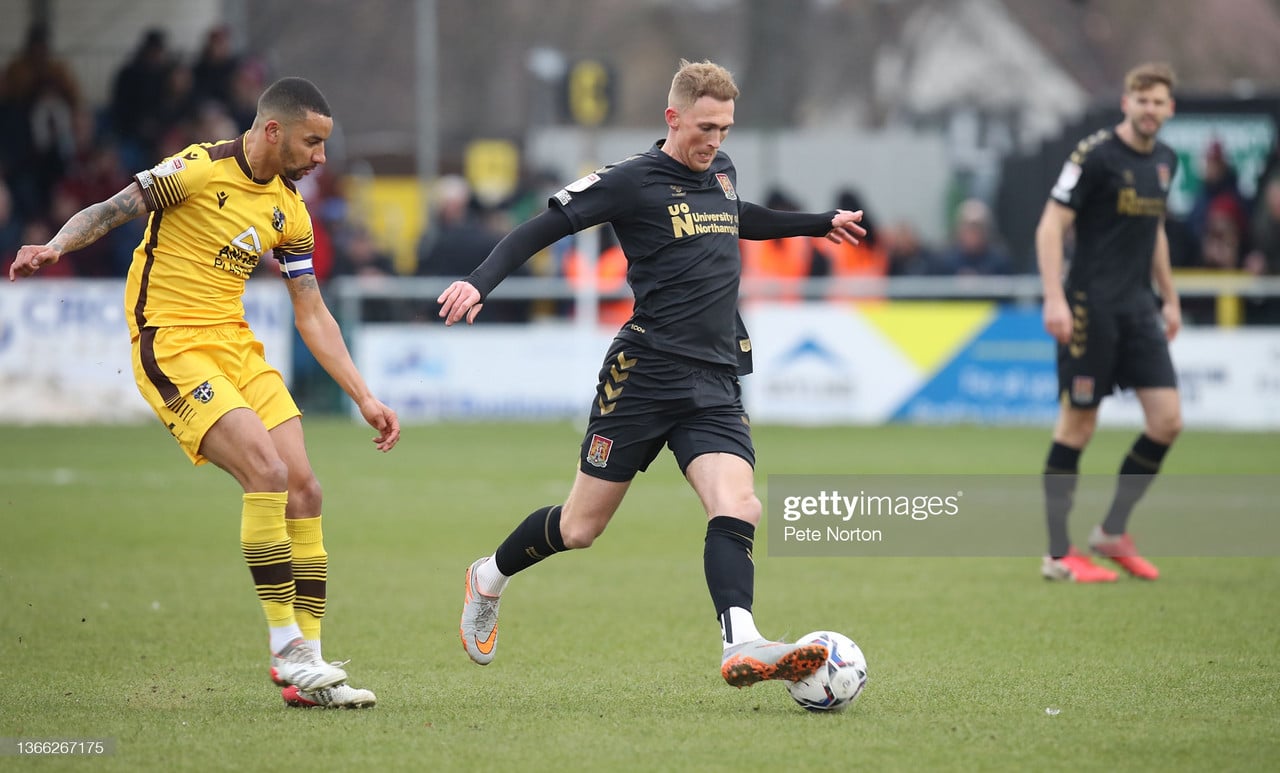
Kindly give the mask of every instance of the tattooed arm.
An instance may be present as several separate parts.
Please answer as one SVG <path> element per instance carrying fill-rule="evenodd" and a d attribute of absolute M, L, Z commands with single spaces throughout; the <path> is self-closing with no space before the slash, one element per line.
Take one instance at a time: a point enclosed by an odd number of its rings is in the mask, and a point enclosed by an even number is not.
<path fill-rule="evenodd" d="M 296 327 L 303 341 L 320 365 L 356 404 L 365 420 L 380 433 L 373 440 L 378 450 L 389 451 L 398 441 L 400 430 L 396 413 L 374 396 L 352 360 L 338 324 L 324 302 L 316 278 L 312 273 L 285 279 L 293 306 Z"/>
<path fill-rule="evenodd" d="M 25 245 L 20 248 L 9 271 L 10 282 L 19 276 L 30 276 L 44 266 L 56 263 L 63 254 L 80 249 L 93 243 L 116 227 L 146 213 L 146 207 L 141 190 L 135 181 L 108 200 L 91 205 L 72 216 L 46 245 Z"/>

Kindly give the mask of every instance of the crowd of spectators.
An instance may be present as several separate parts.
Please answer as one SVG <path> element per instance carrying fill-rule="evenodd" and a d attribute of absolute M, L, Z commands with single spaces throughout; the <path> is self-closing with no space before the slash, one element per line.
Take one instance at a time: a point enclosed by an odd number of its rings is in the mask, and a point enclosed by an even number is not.
<path fill-rule="evenodd" d="M 87 102 L 72 68 L 55 54 L 48 28 L 39 24 L 28 28 L 23 46 L 0 71 L 0 262 L 11 260 L 18 245 L 46 240 L 50 232 L 78 210 L 122 190 L 136 170 L 147 168 L 190 143 L 234 136 L 252 123 L 258 95 L 265 85 L 266 69 L 260 61 L 235 55 L 227 28 L 210 29 L 202 49 L 191 61 L 172 50 L 163 29 L 146 30 L 132 53 L 114 74 L 109 101 L 101 106 Z M 42 272 L 45 276 L 123 277 L 143 224 L 135 222 L 67 261 Z"/>
<path fill-rule="evenodd" d="M 55 54 L 47 27 L 34 24 L 27 33 L 24 45 L 0 71 L 0 266 L 11 260 L 20 244 L 45 242 L 59 224 L 87 205 L 108 198 L 127 184 L 133 172 L 149 167 L 191 143 L 233 137 L 252 125 L 258 95 L 270 79 L 264 61 L 238 53 L 226 26 L 209 30 L 198 53 L 185 56 L 171 47 L 164 29 L 147 29 L 114 74 L 109 101 L 103 105 L 87 104 L 72 68 Z M 948 236 L 941 244 L 928 244 L 908 220 L 882 223 L 857 190 L 841 191 L 831 207 L 865 211 L 869 235 L 860 246 L 835 245 L 822 238 L 743 243 L 743 277 L 774 282 L 774 297 L 799 298 L 801 279 L 916 276 L 1005 275 L 1034 270 L 1034 260 L 1015 261 L 1004 244 L 991 208 L 979 198 L 962 200 L 955 208 Z M 1227 149 L 1216 141 L 1208 147 L 1199 170 L 1203 185 L 1187 218 L 1169 223 L 1174 265 L 1280 275 L 1280 166 L 1274 157 L 1259 180 L 1256 201 L 1244 197 Z M 529 183 L 515 201 L 482 205 L 462 177 L 447 176 L 438 181 L 426 229 L 415 251 L 417 276 L 457 277 L 469 273 L 510 227 L 546 201 L 546 181 Z M 316 271 L 322 282 L 335 275 L 397 276 L 397 265 L 364 225 L 351 218 L 334 172 L 325 169 L 301 182 L 316 224 Z M 44 272 L 44 276 L 117 277 L 124 276 L 144 225 L 140 219 Z M 581 259 L 571 238 L 531 261 L 525 272 L 584 282 Z M 596 266 L 598 286 L 605 294 L 624 287 L 626 261 L 606 228 Z M 571 304 L 494 303 L 484 316 L 491 321 L 514 321 L 571 310 Z M 368 310 L 378 316 L 429 319 L 434 315 L 421 303 Z M 778 210 L 800 208 L 787 191 L 773 190 L 763 203 Z M 630 302 L 614 299 L 600 309 L 604 320 L 626 319 Z"/>

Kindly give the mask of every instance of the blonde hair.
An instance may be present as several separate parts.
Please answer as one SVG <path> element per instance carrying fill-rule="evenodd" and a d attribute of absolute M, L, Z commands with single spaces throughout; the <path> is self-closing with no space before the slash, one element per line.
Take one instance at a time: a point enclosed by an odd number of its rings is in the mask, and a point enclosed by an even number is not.
<path fill-rule="evenodd" d="M 1172 92 L 1176 83 L 1176 77 L 1172 68 L 1169 64 L 1161 62 L 1148 62 L 1135 67 L 1126 74 L 1124 84 L 1126 92 L 1135 92 L 1147 90 L 1155 86 L 1163 84 Z"/>
<path fill-rule="evenodd" d="M 678 69 L 673 78 L 668 98 L 668 105 L 679 110 L 684 110 L 690 107 L 701 97 L 708 96 L 721 101 L 735 100 L 738 96 L 739 91 L 730 72 L 721 66 L 709 61 L 692 63 L 682 58 Z"/>

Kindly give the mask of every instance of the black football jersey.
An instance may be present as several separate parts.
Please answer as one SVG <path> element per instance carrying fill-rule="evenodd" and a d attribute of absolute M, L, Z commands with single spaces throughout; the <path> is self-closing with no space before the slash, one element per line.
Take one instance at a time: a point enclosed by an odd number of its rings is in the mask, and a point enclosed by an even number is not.
<path fill-rule="evenodd" d="M 1158 228 L 1165 213 L 1169 188 L 1177 167 L 1177 156 L 1170 146 L 1157 142 L 1151 153 L 1142 153 L 1125 144 L 1112 130 L 1102 130 L 1081 141 L 1064 166 L 1050 196 L 1075 211 L 1075 247 L 1066 281 L 1069 301 L 1073 292 L 1083 292 L 1089 302 L 1110 305 L 1150 304 L 1152 296 L 1151 269 Z"/>
<path fill-rule="evenodd" d="M 570 219 L 574 232 L 609 221 L 628 261 L 627 278 L 635 297 L 634 313 L 618 336 L 659 351 L 713 365 L 749 369 L 743 358 L 750 348 L 737 310 L 741 265 L 738 237 L 740 203 L 736 191 L 736 171 L 729 157 L 720 152 L 706 172 L 694 172 L 662 151 L 660 142 L 647 151 L 602 168 L 566 186 L 549 200 Z"/>

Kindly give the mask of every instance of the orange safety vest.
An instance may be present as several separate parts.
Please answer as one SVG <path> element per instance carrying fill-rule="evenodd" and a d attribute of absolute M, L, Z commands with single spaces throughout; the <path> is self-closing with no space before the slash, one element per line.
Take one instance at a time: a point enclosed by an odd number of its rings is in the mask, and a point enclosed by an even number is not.
<path fill-rule="evenodd" d="M 824 237 L 813 237 L 812 242 L 815 250 L 825 256 L 831 268 L 830 274 L 831 278 L 852 277 L 864 277 L 871 278 L 886 277 L 888 272 L 888 255 L 883 249 L 871 246 L 865 243 L 854 245 L 846 242 L 834 243 Z M 846 295 L 834 291 L 828 295 L 833 300 L 847 299 Z"/>
<path fill-rule="evenodd" d="M 779 290 L 759 300 L 798 301 L 802 297 L 797 284 L 808 278 L 812 269 L 813 249 L 810 239 L 801 237 L 757 241 L 743 239 L 740 243 L 744 277 L 754 281 L 765 282 Z"/>
<path fill-rule="evenodd" d="M 620 291 L 626 283 L 627 260 L 620 246 L 614 245 L 601 252 L 597 260 L 596 271 L 596 291 L 602 294 Z M 598 319 L 603 324 L 620 326 L 632 316 L 634 303 L 632 297 L 615 300 L 603 300 L 598 303 Z M 580 253 L 574 248 L 564 258 L 564 274 L 573 288 L 579 288 L 584 280 Z"/>

